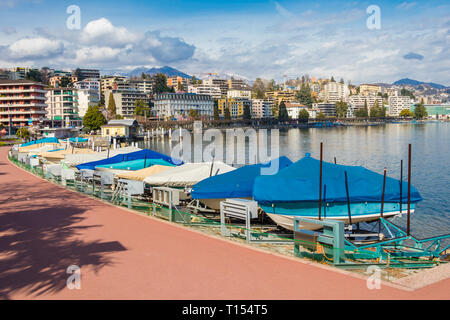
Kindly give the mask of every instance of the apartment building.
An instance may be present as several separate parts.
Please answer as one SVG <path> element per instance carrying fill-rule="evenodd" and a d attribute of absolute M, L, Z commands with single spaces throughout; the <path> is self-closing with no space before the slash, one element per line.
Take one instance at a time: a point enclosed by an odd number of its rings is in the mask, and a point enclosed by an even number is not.
<path fill-rule="evenodd" d="M 321 112 L 326 116 L 330 117 L 334 117 L 336 116 L 336 112 L 335 103 L 314 103 L 312 108 L 318 110 L 319 114 Z"/>
<path fill-rule="evenodd" d="M 39 83 L 28 80 L 0 80 L 0 123 L 6 126 L 19 127 L 30 125 L 36 125 L 46 116 L 46 92 L 44 84 Z"/>
<path fill-rule="evenodd" d="M 77 76 L 79 81 L 84 80 L 89 78 L 94 79 L 100 80 L 101 79 L 100 74 L 100 70 L 96 69 L 87 69 L 81 68 L 83 69 L 77 69 L 73 71 L 73 74 Z"/>
<path fill-rule="evenodd" d="M 222 97 L 223 96 L 226 96 L 229 89 L 228 81 L 225 79 L 216 79 L 210 78 L 212 79 L 207 79 L 203 80 L 203 84 L 206 85 L 213 86 L 217 86 L 220 88 Z"/>
<path fill-rule="evenodd" d="M 268 118 L 272 117 L 272 112 L 273 102 L 268 100 L 258 99 L 252 99 L 252 116 L 255 118 Z"/>
<path fill-rule="evenodd" d="M 383 101 L 382 97 L 375 95 L 352 95 L 347 98 L 347 103 L 352 106 L 353 110 L 355 111 L 359 109 L 363 109 L 366 103 L 367 103 L 368 110 L 370 113 L 370 110 L 377 102 L 379 107 L 383 107 Z"/>
<path fill-rule="evenodd" d="M 202 95 L 190 93 L 163 93 L 159 94 L 156 94 L 154 100 L 154 110 L 158 117 L 163 119 L 170 118 L 187 117 L 190 110 L 196 110 L 200 116 L 212 117 L 214 110 L 214 103 L 212 97 L 209 95 Z"/>
<path fill-rule="evenodd" d="M 289 103 L 285 103 L 286 108 L 288 115 L 291 119 L 298 119 L 299 114 L 301 110 L 305 110 L 308 111 L 308 107 L 307 106 L 297 102 L 291 102 Z"/>
<path fill-rule="evenodd" d="M 200 84 L 198 85 L 192 85 L 188 86 L 188 93 L 193 93 L 201 95 L 208 95 L 212 97 L 212 99 L 213 99 L 217 100 L 221 98 L 222 94 L 220 87 L 217 85 Z"/>
<path fill-rule="evenodd" d="M 78 100 L 78 113 L 81 118 L 83 118 L 87 111 L 89 107 L 89 106 L 93 106 L 98 105 L 99 101 L 100 103 L 100 98 L 99 91 L 86 89 L 79 89 L 77 90 Z"/>
<path fill-rule="evenodd" d="M 131 90 L 134 90 L 142 92 L 148 94 L 152 94 L 153 90 L 153 81 L 149 79 L 143 79 L 141 80 L 129 80 L 129 86 Z"/>
<path fill-rule="evenodd" d="M 218 108 L 219 114 L 223 116 L 225 114 L 225 110 L 227 107 L 230 111 L 230 115 L 234 118 L 243 116 L 244 112 L 244 110 L 247 106 L 252 112 L 252 101 L 248 99 L 240 98 L 224 98 L 218 100 Z"/>
<path fill-rule="evenodd" d="M 251 99 L 251 91 L 249 90 L 229 90 L 227 93 L 227 97 L 230 98 L 238 98 Z"/>
<path fill-rule="evenodd" d="M 399 116 L 402 110 L 407 109 L 411 109 L 412 102 L 410 97 L 408 96 L 392 96 L 388 98 L 389 107 L 388 108 L 388 112 L 390 116 Z"/>
<path fill-rule="evenodd" d="M 319 93 L 319 97 L 325 102 L 330 103 L 335 103 L 339 101 L 345 101 L 350 94 L 350 89 L 349 91 L 348 85 L 342 83 L 334 82 L 329 82 L 323 86 L 323 90 Z"/>
<path fill-rule="evenodd" d="M 370 95 L 377 95 L 382 92 L 381 90 L 381 86 L 373 84 L 361 84 L 359 88 L 360 88 L 359 93 L 361 95 L 367 96 Z"/>
<path fill-rule="evenodd" d="M 78 107 L 78 90 L 74 88 L 65 88 L 55 88 L 47 89 L 46 97 L 47 111 L 47 118 L 52 121 L 54 126 L 61 127 L 82 127 L 82 119 L 79 114 Z"/>
<path fill-rule="evenodd" d="M 174 76 L 172 77 L 168 77 L 167 80 L 167 85 L 175 89 L 175 91 L 186 91 L 188 90 L 188 86 L 192 84 L 192 79 L 180 77 L 181 76 Z"/>
<path fill-rule="evenodd" d="M 119 82 L 121 83 L 126 82 L 127 78 L 128 77 L 122 76 L 106 76 L 101 79 L 101 92 L 104 96 L 106 90 L 117 90 L 117 86 L 115 86 L 115 83 Z"/>
<path fill-rule="evenodd" d="M 227 81 L 228 85 L 228 90 L 245 90 L 249 88 L 249 86 L 241 79 L 236 79 L 232 78 Z"/>
<path fill-rule="evenodd" d="M 116 107 L 116 114 L 121 115 L 125 118 L 129 118 L 130 119 L 134 118 L 135 104 L 136 100 L 142 100 L 149 104 L 151 100 L 149 95 L 143 92 L 135 90 L 105 90 L 105 106 L 108 107 L 109 103 L 110 95 L 111 91 L 112 93 Z"/>
<path fill-rule="evenodd" d="M 287 102 L 292 102 L 296 100 L 294 91 L 273 91 L 271 92 L 266 92 L 265 94 L 266 100 L 270 100 L 274 102 L 275 103 L 280 104 L 282 101 Z"/>
<path fill-rule="evenodd" d="M 77 77 L 73 75 L 55 75 L 49 79 L 49 84 L 50 86 L 55 88 L 60 86 L 61 82 L 61 80 L 65 77 L 67 77 L 71 83 L 74 83 L 78 81 L 78 77 Z"/>

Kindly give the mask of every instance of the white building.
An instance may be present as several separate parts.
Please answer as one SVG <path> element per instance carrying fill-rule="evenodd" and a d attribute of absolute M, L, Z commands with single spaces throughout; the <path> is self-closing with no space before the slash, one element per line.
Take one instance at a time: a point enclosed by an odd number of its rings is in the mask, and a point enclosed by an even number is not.
<path fill-rule="evenodd" d="M 288 115 L 291 119 L 298 119 L 299 114 L 301 110 L 305 110 L 308 111 L 308 107 L 300 103 L 292 102 L 290 103 L 285 103 L 286 108 Z"/>
<path fill-rule="evenodd" d="M 203 80 L 203 84 L 206 85 L 210 85 L 219 86 L 222 95 L 227 95 L 227 92 L 229 88 L 228 81 L 225 79 L 221 79 L 209 78 L 211 79 L 207 79 Z"/>
<path fill-rule="evenodd" d="M 78 96 L 78 113 L 81 118 L 83 118 L 87 111 L 89 107 L 89 106 L 93 106 L 98 104 L 100 100 L 98 91 L 85 89 L 79 89 L 77 90 Z"/>
<path fill-rule="evenodd" d="M 148 79 L 144 79 L 140 80 L 130 80 L 128 81 L 130 89 L 142 92 L 147 94 L 151 94 L 153 89 L 153 81 Z"/>
<path fill-rule="evenodd" d="M 267 118 L 272 117 L 272 113 L 273 101 L 266 100 L 260 99 L 252 99 L 252 116 L 255 118 Z"/>
<path fill-rule="evenodd" d="M 238 98 L 251 99 L 251 91 L 247 90 L 229 90 L 227 93 L 227 97 L 230 98 Z"/>
<path fill-rule="evenodd" d="M 336 82 L 330 82 L 323 86 L 324 87 L 322 92 L 320 92 L 319 97 L 323 99 L 326 102 L 331 103 L 335 103 L 339 101 L 345 101 L 350 94 L 350 89 L 349 91 L 348 85 Z"/>
<path fill-rule="evenodd" d="M 163 93 L 159 94 L 156 94 L 154 100 L 154 109 L 158 117 L 158 118 L 185 117 L 189 116 L 189 110 L 196 110 L 199 116 L 203 116 L 212 117 L 214 110 L 214 103 L 212 97 L 208 95 L 199 95 L 191 93 Z"/>
<path fill-rule="evenodd" d="M 388 98 L 389 104 L 389 108 L 388 108 L 390 117 L 391 116 L 399 116 L 402 110 L 407 109 L 411 110 L 410 109 L 412 102 L 410 97 L 408 96 L 392 96 Z"/>
<path fill-rule="evenodd" d="M 61 87 L 57 88 L 47 89 L 46 98 L 47 98 L 46 102 L 47 106 L 46 110 L 47 112 L 47 118 L 61 125 L 56 125 L 62 127 L 77 126 L 81 126 L 82 123 L 81 118 L 79 115 L 78 102 L 78 90 L 73 88 L 64 88 Z"/>
<path fill-rule="evenodd" d="M 370 112 L 370 109 L 374 106 L 376 102 L 378 102 L 378 106 L 381 107 L 383 106 L 383 101 L 382 97 L 375 95 L 353 95 L 348 97 L 347 101 L 349 106 L 351 106 L 353 110 L 353 112 L 357 110 L 358 109 L 363 109 L 365 105 L 366 102 L 367 104 L 368 112 Z"/>
<path fill-rule="evenodd" d="M 200 84 L 195 86 L 192 85 L 188 86 L 188 93 L 194 93 L 200 95 L 208 95 L 212 97 L 214 99 L 220 99 L 222 94 L 221 91 L 220 87 L 217 85 L 204 84 Z"/>

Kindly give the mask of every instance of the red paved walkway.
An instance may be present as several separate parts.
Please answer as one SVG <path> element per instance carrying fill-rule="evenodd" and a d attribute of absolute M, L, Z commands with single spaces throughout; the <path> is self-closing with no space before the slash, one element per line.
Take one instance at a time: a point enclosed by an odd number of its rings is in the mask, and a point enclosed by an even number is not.
<path fill-rule="evenodd" d="M 10 164 L 6 158 L 7 148 L 0 148 L 0 298 L 24 299 L 367 299 L 394 299 L 411 298 L 450 299 L 450 279 L 412 292 L 385 286 L 380 290 L 368 290 L 365 280 L 273 255 L 264 253 L 190 231 L 153 219 L 147 218 L 64 189 L 36 177 Z M 66 288 L 66 268 L 71 265 L 80 265 L 82 272 L 82 290 L 70 290 Z"/>

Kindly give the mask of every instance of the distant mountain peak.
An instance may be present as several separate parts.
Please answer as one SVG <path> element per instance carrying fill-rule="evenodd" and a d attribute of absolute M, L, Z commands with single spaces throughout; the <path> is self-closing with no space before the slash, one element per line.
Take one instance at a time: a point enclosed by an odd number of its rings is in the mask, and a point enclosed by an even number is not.
<path fill-rule="evenodd" d="M 443 85 L 430 82 L 423 82 L 407 78 L 403 78 L 393 83 L 393 85 L 407 85 L 416 86 L 423 85 L 427 85 L 436 89 L 444 89 L 447 87 Z"/>
<path fill-rule="evenodd" d="M 156 74 L 161 73 L 169 77 L 178 76 L 185 78 L 191 78 L 193 77 L 189 75 L 169 66 L 164 66 L 162 67 L 152 67 L 154 68 L 139 67 L 135 69 L 128 73 L 128 77 L 135 76 L 140 76 L 142 73 L 151 75 L 152 76 Z"/>

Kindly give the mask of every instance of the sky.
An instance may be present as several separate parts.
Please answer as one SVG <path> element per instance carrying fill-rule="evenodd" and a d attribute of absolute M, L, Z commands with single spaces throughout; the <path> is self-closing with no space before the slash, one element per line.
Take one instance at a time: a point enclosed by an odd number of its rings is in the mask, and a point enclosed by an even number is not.
<path fill-rule="evenodd" d="M 286 0 L 228 0 L 216 1 L 192 0 L 66 1 L 44 0 L 0 0 L 0 67 L 26 66 L 35 67 L 46 66 L 59 69 L 71 69 L 77 67 L 93 67 L 109 73 L 130 71 L 138 67 L 159 67 L 168 65 L 189 74 L 201 77 L 209 73 L 227 74 L 253 80 L 257 77 L 280 80 L 285 76 L 295 78 L 307 75 L 317 77 L 342 79 L 353 84 L 365 83 L 391 83 L 402 78 L 407 78 L 450 85 L 450 2 L 441 0 L 411 1 L 380 0 L 360 1 L 324 0 L 320 1 Z M 373 16 L 370 6 L 376 6 L 380 9 L 379 29 L 367 27 Z M 73 11 L 66 12 L 73 4 L 79 8 L 80 25 L 73 24 Z"/>

